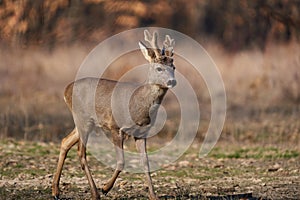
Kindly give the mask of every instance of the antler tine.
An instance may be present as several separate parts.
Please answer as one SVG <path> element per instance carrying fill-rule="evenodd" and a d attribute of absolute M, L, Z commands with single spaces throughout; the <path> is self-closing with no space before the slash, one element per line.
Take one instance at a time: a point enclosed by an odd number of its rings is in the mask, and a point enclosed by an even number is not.
<path fill-rule="evenodd" d="M 147 30 L 145 30 L 144 33 L 144 37 L 145 41 L 149 43 L 152 49 L 154 50 L 156 57 L 160 57 L 159 46 L 158 48 L 157 39 L 157 35 L 158 35 L 156 31 L 154 32 L 152 36 L 151 35 L 149 31 Z"/>
<path fill-rule="evenodd" d="M 166 48 L 169 47 L 173 47 L 175 44 L 175 40 L 173 39 L 168 35 L 165 36 L 165 41 L 163 43 L 165 48 L 166 46 Z"/>
<path fill-rule="evenodd" d="M 163 43 L 163 48 L 167 56 L 172 56 L 173 54 L 173 48 L 175 44 L 175 40 L 173 39 L 168 35 L 165 36 L 165 41 Z"/>

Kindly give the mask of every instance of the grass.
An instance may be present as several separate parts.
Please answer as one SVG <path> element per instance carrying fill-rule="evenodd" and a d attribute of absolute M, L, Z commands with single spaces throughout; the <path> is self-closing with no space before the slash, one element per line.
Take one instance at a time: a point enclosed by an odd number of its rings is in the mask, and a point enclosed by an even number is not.
<path fill-rule="evenodd" d="M 242 158 L 246 159 L 250 158 L 257 159 L 271 159 L 286 158 L 286 159 L 299 157 L 299 152 L 295 150 L 281 150 L 275 147 L 254 147 L 252 148 L 241 148 L 224 152 L 224 149 L 219 148 L 215 148 L 210 154 L 209 156 L 211 157 L 220 159 L 221 158 L 226 158 L 233 159 L 231 158 L 237 159 Z"/>
<path fill-rule="evenodd" d="M 265 147 L 255 146 L 248 147 L 232 146 L 225 144 L 219 144 L 213 150 L 209 156 L 203 159 L 197 159 L 198 149 L 192 147 L 177 161 L 153 173 L 152 176 L 157 192 L 163 196 L 173 198 L 188 198 L 189 196 L 222 195 L 233 194 L 233 191 L 238 192 L 237 188 L 242 188 L 241 192 L 249 192 L 249 188 L 253 188 L 253 181 L 257 181 L 261 185 L 268 184 L 279 183 L 288 178 L 297 177 L 299 174 L 296 160 L 299 158 L 299 150 L 288 150 L 284 148 L 269 146 Z M 35 195 L 42 199 L 49 195 L 52 176 L 56 168 L 59 145 L 32 142 L 9 140 L 0 140 L 1 154 L 1 166 L 0 170 L 1 180 L 14 180 L 17 184 L 21 184 L 25 181 L 42 181 L 45 179 L 44 185 L 32 187 L 26 186 L 18 190 L 12 189 L 8 190 L 14 198 L 25 195 L 30 199 Z M 89 195 L 87 183 L 84 173 L 81 169 L 77 156 L 76 148 L 70 150 L 70 152 L 65 164 L 62 177 L 63 196 L 75 196 L 79 198 L 90 198 L 82 196 Z M 108 199 L 118 195 L 125 196 L 134 190 L 133 195 L 139 194 L 142 199 L 147 195 L 144 183 L 145 179 L 144 173 L 138 174 L 123 172 L 117 182 Z M 91 155 L 88 156 L 91 170 L 97 183 L 101 185 L 113 175 L 113 169 L 104 165 Z M 278 167 L 272 167 L 279 162 L 281 170 L 276 171 Z M 127 193 L 122 195 L 117 192 L 121 189 Z M 0 194 L 6 192 L 5 188 L 0 188 Z M 14 149 L 18 152 L 16 154 L 12 153 Z M 79 197 L 75 195 L 84 195 Z M 209 191 L 207 195 L 205 191 Z"/>
<path fill-rule="evenodd" d="M 26 142 L 18 142 L 14 140 L 2 140 L 1 142 L 2 150 L 4 150 L 0 155 L 2 162 L 2 167 L 0 171 L 1 175 L 12 178 L 19 174 L 28 174 L 32 176 L 45 175 L 50 172 L 42 167 L 47 160 L 52 159 L 51 164 L 54 170 L 59 153 L 59 145 L 48 144 L 44 143 Z M 159 176 L 170 177 L 170 181 L 183 178 L 192 177 L 196 179 L 207 180 L 217 177 L 226 176 L 227 172 L 231 175 L 239 175 L 248 170 L 253 170 L 251 165 L 240 168 L 229 169 L 224 171 L 223 164 L 215 164 L 214 167 L 202 165 L 200 160 L 193 162 L 190 161 L 197 159 L 197 149 L 193 147 L 188 149 L 183 155 L 178 162 L 179 164 L 174 165 L 174 170 L 168 170 L 168 167 L 159 172 L 158 170 Z M 208 159 L 249 159 L 269 161 L 273 161 L 281 159 L 288 160 L 300 157 L 300 152 L 296 149 L 289 149 L 272 146 L 261 147 L 259 146 L 254 146 L 246 147 L 217 145 L 208 156 Z M 73 148 L 69 151 L 66 163 L 69 166 L 77 166 L 79 171 L 80 170 L 77 153 L 77 148 Z M 107 173 L 108 175 L 112 173 L 112 169 L 108 168 L 104 170 L 96 167 L 95 172 L 100 174 Z M 91 163 L 94 163 L 90 166 L 100 165 L 97 160 L 89 151 L 88 156 Z M 192 164 L 185 167 L 180 167 L 180 160 L 189 160 Z M 123 175 L 131 180 L 140 180 L 139 176 L 136 177 L 126 173 Z M 33 163 L 35 159 L 41 162 L 39 165 L 29 165 L 25 162 Z"/>

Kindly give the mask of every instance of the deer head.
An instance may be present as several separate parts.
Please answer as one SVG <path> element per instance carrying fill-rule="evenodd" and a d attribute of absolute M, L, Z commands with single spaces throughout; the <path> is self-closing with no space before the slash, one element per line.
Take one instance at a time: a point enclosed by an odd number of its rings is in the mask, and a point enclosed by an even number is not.
<path fill-rule="evenodd" d="M 145 30 L 144 33 L 144 37 L 145 41 L 149 43 L 150 47 L 147 47 L 144 43 L 140 41 L 139 44 L 141 50 L 145 58 L 150 64 L 149 72 L 148 77 L 148 84 L 155 84 L 161 87 L 166 88 L 173 88 L 176 84 L 175 76 L 174 75 L 175 67 L 173 63 L 173 47 L 175 43 L 173 38 L 172 40 L 169 35 L 166 35 L 165 40 L 163 44 L 163 48 L 161 50 L 158 46 L 157 41 L 157 32 L 154 32 L 152 36 L 149 31 Z"/>

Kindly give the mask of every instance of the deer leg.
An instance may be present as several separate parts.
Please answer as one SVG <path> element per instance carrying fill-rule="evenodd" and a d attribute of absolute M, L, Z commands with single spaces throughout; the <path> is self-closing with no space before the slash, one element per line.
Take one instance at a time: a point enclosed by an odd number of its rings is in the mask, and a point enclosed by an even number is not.
<path fill-rule="evenodd" d="M 136 147 L 137 149 L 140 153 L 141 158 L 141 162 L 144 168 L 144 171 L 146 176 L 146 180 L 148 185 L 149 193 L 149 198 L 152 200 L 157 200 L 158 198 L 155 193 L 154 190 L 151 177 L 150 172 L 149 162 L 146 147 L 146 139 L 144 138 L 135 138 Z"/>
<path fill-rule="evenodd" d="M 62 170 L 68 151 L 78 142 L 79 138 L 78 132 L 76 131 L 76 127 L 71 133 L 62 140 L 60 149 L 60 153 L 56 171 L 56 173 L 55 173 L 52 185 L 52 194 L 55 199 L 58 199 L 59 195 L 59 183 L 62 171 Z"/>
<path fill-rule="evenodd" d="M 86 148 L 88 136 L 88 134 L 84 137 L 79 140 L 78 147 L 78 155 L 80 160 L 81 166 L 85 173 L 88 180 L 89 185 L 91 189 L 92 199 L 95 200 L 99 200 L 100 198 L 100 196 L 97 190 L 95 183 L 93 179 L 90 171 L 88 165 L 86 157 Z"/>
<path fill-rule="evenodd" d="M 124 159 L 123 145 L 124 139 L 124 135 L 122 131 L 119 131 L 119 135 L 116 131 L 112 132 L 113 136 L 113 142 L 115 147 L 117 162 L 116 168 L 112 176 L 107 183 L 103 186 L 102 191 L 105 195 L 108 193 L 113 186 L 118 176 L 123 169 L 124 167 L 125 162 Z"/>

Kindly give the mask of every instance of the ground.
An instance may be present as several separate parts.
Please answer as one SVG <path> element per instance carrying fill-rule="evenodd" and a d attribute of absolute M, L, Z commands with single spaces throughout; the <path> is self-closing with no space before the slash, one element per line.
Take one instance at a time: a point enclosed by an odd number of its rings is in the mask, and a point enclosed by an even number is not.
<path fill-rule="evenodd" d="M 207 157 L 198 159 L 197 143 L 193 145 L 178 161 L 152 173 L 155 189 L 160 199 L 300 199 L 300 151 L 287 148 L 267 146 L 263 147 L 252 145 L 245 147 L 219 143 Z M 51 184 L 56 165 L 59 152 L 59 145 L 52 143 L 26 142 L 6 139 L 1 141 L 0 150 L 0 199 L 51 199 Z M 90 191 L 84 174 L 81 169 L 76 153 L 76 147 L 70 151 L 65 164 L 60 185 L 62 199 L 90 199 Z M 145 175 L 123 172 L 112 190 L 105 196 L 101 193 L 101 199 L 147 199 L 147 187 L 143 180 Z M 88 154 L 89 163 L 95 180 L 99 188 L 108 180 L 114 170 L 102 164 L 90 154 Z"/>

